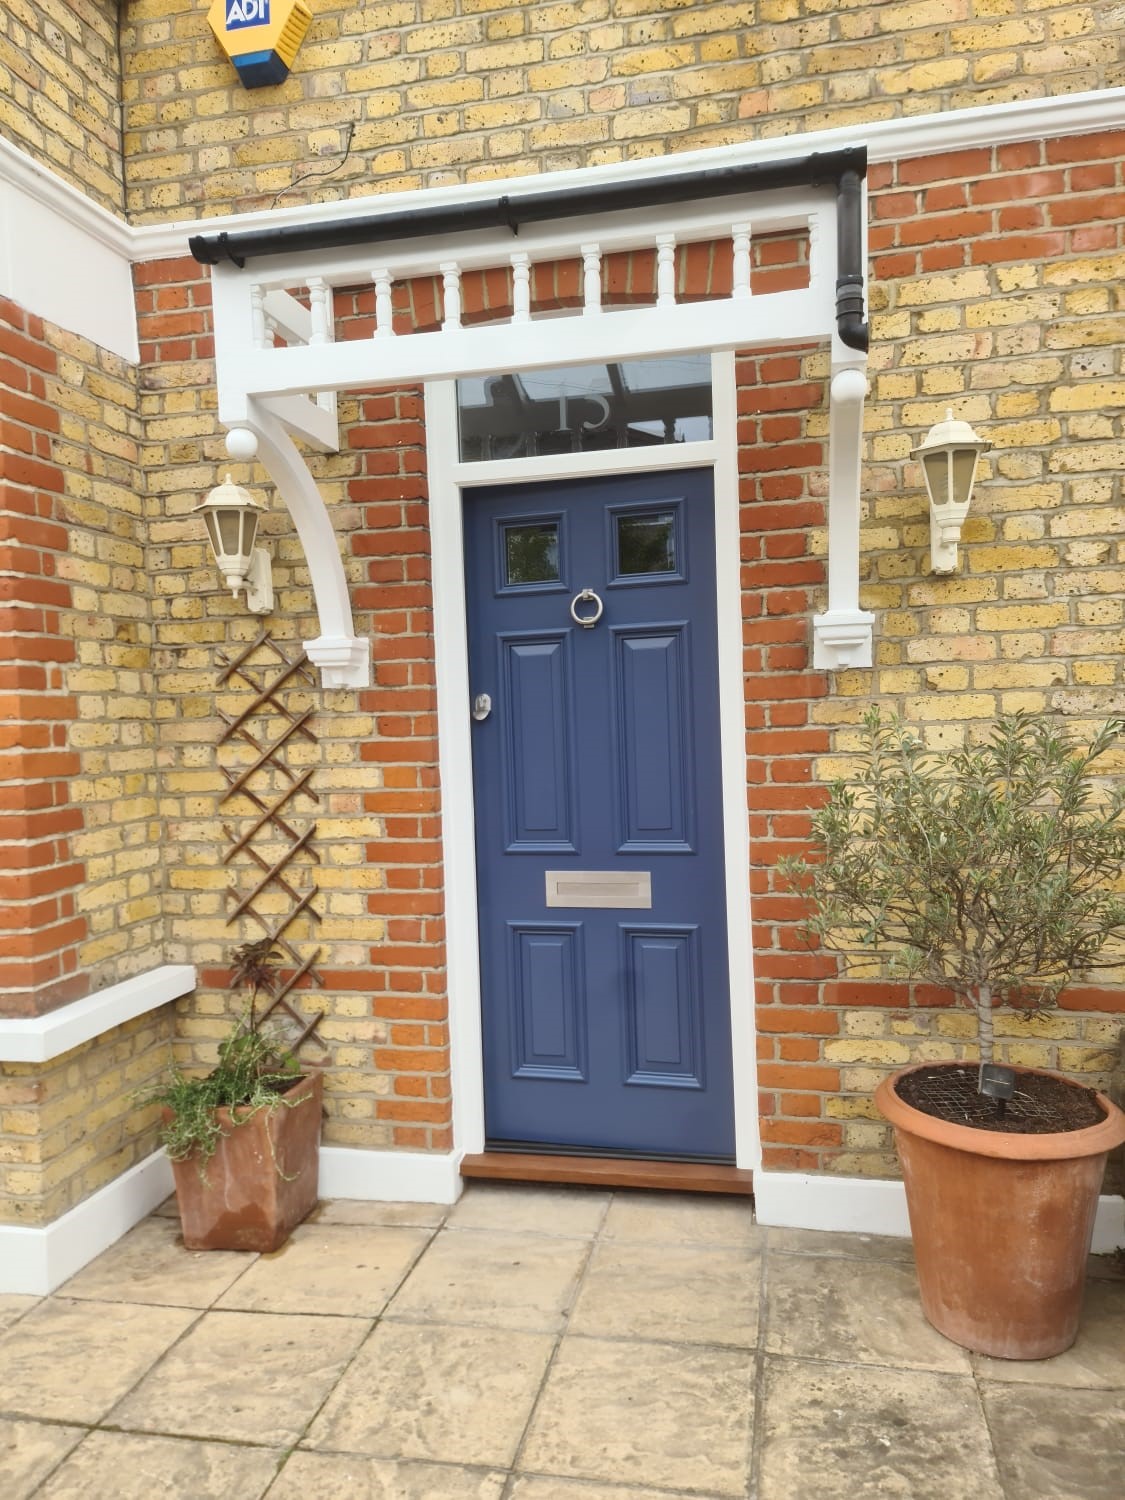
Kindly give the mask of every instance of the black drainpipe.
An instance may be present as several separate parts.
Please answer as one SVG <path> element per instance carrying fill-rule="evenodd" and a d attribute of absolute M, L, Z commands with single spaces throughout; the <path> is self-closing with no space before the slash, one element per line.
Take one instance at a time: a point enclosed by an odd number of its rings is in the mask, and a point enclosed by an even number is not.
<path fill-rule="evenodd" d="M 771 162 L 678 173 L 627 183 L 608 183 L 586 188 L 540 192 L 321 223 L 191 237 L 188 246 L 198 262 L 212 266 L 226 260 L 241 268 L 253 257 L 381 243 L 506 226 L 516 236 L 521 226 L 571 217 L 707 199 L 739 193 L 793 187 L 835 185 L 837 198 L 838 249 L 837 322 L 839 337 L 850 348 L 867 351 L 869 327 L 863 317 L 862 212 L 861 183 L 868 165 L 865 146 Z"/>

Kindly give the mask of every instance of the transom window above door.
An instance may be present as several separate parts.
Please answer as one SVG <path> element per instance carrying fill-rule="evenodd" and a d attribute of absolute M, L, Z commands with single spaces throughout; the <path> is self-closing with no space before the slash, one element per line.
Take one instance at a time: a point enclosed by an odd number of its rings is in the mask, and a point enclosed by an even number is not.
<path fill-rule="evenodd" d="M 537 455 L 608 450 L 708 440 L 712 437 L 711 356 L 690 354 L 658 359 L 593 364 L 457 380 L 460 458 L 467 462 L 528 457 Z M 544 323 L 544 336 L 549 338 L 549 324 Z"/>

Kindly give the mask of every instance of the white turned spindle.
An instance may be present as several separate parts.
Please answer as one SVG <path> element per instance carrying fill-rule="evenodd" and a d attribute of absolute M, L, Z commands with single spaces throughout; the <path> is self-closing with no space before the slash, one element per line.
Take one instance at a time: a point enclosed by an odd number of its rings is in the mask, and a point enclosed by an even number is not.
<path fill-rule="evenodd" d="M 529 255 L 525 252 L 514 252 L 510 258 L 513 274 L 513 314 L 511 320 L 513 324 L 524 324 L 530 322 L 530 270 Z"/>
<path fill-rule="evenodd" d="M 250 292 L 251 314 L 251 335 L 254 346 L 258 348 L 265 348 L 267 344 L 267 332 L 264 308 L 264 294 L 260 285 L 252 285 Z"/>
<path fill-rule="evenodd" d="M 675 238 L 674 234 L 664 233 L 656 236 L 657 258 L 657 307 L 670 307 L 675 305 Z"/>
<path fill-rule="evenodd" d="M 372 273 L 375 290 L 375 325 L 372 337 L 379 338 L 394 337 L 392 299 L 392 276 L 388 268 L 377 268 Z"/>
<path fill-rule="evenodd" d="M 583 273 L 584 315 L 597 315 L 602 313 L 601 256 L 599 244 L 583 244 L 580 248 L 583 264 Z"/>
<path fill-rule="evenodd" d="M 733 270 L 732 281 L 732 298 L 738 300 L 749 298 L 751 294 L 751 227 L 748 220 L 732 225 Z"/>
<path fill-rule="evenodd" d="M 461 328 L 461 274 L 457 262 L 441 262 L 438 267 L 443 276 L 444 304 L 443 330 L 452 330 Z"/>
<path fill-rule="evenodd" d="M 330 342 L 330 292 L 324 278 L 318 276 L 308 278 L 311 324 L 310 345 L 322 345 Z"/>
<path fill-rule="evenodd" d="M 279 330 L 279 326 L 276 320 L 268 315 L 264 317 L 265 347 L 276 347 L 276 341 Z"/>

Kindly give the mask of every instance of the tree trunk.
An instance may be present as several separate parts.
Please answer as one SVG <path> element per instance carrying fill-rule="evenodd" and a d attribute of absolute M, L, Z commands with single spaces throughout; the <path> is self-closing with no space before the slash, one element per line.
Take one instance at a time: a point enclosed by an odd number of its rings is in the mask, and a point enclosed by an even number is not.
<path fill-rule="evenodd" d="M 992 1063 L 994 1055 L 994 1032 L 991 990 L 989 985 L 982 983 L 978 988 L 975 1002 L 978 1018 L 980 1061 L 982 1066 Z"/>

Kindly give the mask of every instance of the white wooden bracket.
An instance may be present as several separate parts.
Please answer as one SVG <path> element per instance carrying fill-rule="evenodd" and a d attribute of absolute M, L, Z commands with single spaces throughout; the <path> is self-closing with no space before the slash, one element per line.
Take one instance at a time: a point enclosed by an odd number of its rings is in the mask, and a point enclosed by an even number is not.
<path fill-rule="evenodd" d="M 859 608 L 860 473 L 862 453 L 863 406 L 868 384 L 861 359 L 836 368 L 830 380 L 828 482 L 828 609 L 813 620 L 813 667 L 827 670 L 871 666 L 874 614 Z"/>
<path fill-rule="evenodd" d="M 371 682 L 371 642 L 355 635 L 348 586 L 335 529 L 316 482 L 277 412 L 270 409 L 270 403 L 247 401 L 245 416 L 227 434 L 227 448 L 232 457 L 242 461 L 256 458 L 268 472 L 292 518 L 305 554 L 318 610 L 321 636 L 302 644 L 310 660 L 320 669 L 322 685 L 327 688 L 367 687 Z"/>

